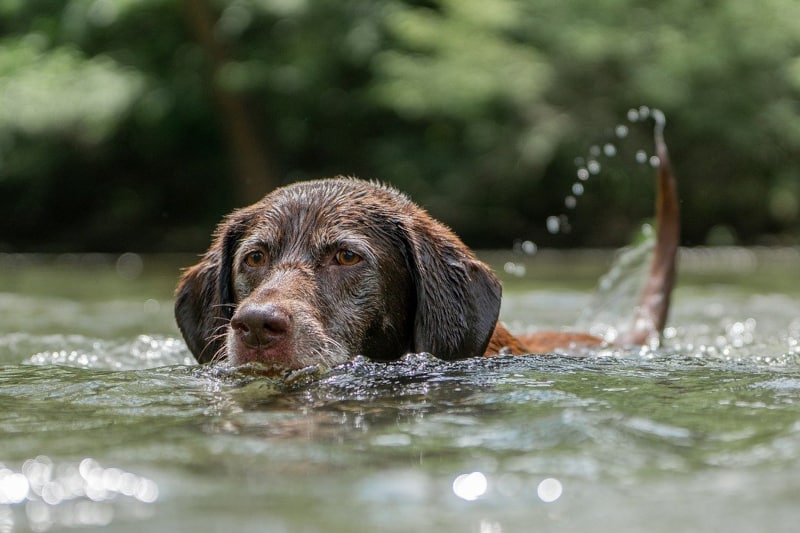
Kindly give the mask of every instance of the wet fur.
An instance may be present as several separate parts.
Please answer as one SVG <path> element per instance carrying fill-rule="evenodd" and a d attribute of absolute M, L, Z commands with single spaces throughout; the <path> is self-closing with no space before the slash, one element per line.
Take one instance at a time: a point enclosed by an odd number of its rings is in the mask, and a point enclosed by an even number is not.
<path fill-rule="evenodd" d="M 233 365 L 260 359 L 258 351 L 242 348 L 229 324 L 237 310 L 248 306 L 278 305 L 292 317 L 292 329 L 282 352 L 267 359 L 294 367 L 318 363 L 333 365 L 358 354 L 381 360 L 393 360 L 409 352 L 429 352 L 447 360 L 484 354 L 499 314 L 501 291 L 497 278 L 453 233 L 396 190 L 350 177 L 299 183 L 272 192 L 258 203 L 230 214 L 218 228 L 213 244 L 201 262 L 186 272 L 177 289 L 176 319 L 190 349 L 200 363 L 228 359 Z M 243 255 L 256 248 L 268 254 L 267 266 L 257 272 L 243 268 Z M 330 255 L 343 248 L 353 249 L 364 261 L 352 267 L 331 264 Z"/>

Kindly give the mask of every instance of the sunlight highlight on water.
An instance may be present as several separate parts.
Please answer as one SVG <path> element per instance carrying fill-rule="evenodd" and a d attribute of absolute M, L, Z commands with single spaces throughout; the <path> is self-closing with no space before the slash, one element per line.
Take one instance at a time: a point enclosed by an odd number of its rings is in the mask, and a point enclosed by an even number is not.
<path fill-rule="evenodd" d="M 46 456 L 38 456 L 24 462 L 18 472 L 0 463 L 0 505 L 24 506 L 25 517 L 28 526 L 35 531 L 47 531 L 51 529 L 106 526 L 112 522 L 117 512 L 114 502 L 121 499 L 129 499 L 140 504 L 152 504 L 158 500 L 159 488 L 155 481 L 118 468 L 105 468 L 92 458 L 86 458 L 77 463 L 57 463 Z M 15 516 L 12 511 L 6 514 L 6 524 L 13 530 Z"/>
<path fill-rule="evenodd" d="M 485 495 L 488 488 L 488 482 L 486 476 L 481 472 L 471 472 L 473 473 L 464 474 L 457 476 L 453 482 L 452 489 L 455 495 L 462 499 L 469 501 L 473 501 Z"/>
<path fill-rule="evenodd" d="M 548 478 L 541 481 L 537 487 L 537 494 L 540 499 L 541 500 L 546 503 L 552 503 L 559 499 L 563 493 L 563 487 L 561 483 L 558 479 Z"/>
<path fill-rule="evenodd" d="M 183 341 L 175 338 L 140 335 L 128 343 L 111 342 L 74 335 L 66 338 L 62 336 L 55 336 L 52 343 L 63 348 L 61 349 L 36 353 L 30 356 L 26 362 L 35 365 L 63 365 L 87 368 L 103 368 L 119 370 L 146 368 L 178 364 L 189 365 L 195 364 L 195 360 L 189 353 Z"/>
<path fill-rule="evenodd" d="M 460 474 L 453 480 L 452 487 L 453 493 L 458 497 L 467 501 L 475 501 L 485 496 L 489 490 L 489 479 L 485 473 L 478 471 Z M 553 478 L 545 478 L 536 487 L 536 495 L 543 503 L 552 503 L 558 500 L 563 494 L 563 486 L 560 480 Z M 521 488 L 517 479 L 505 476 L 497 481 L 499 491 L 511 494 L 519 493 Z"/>

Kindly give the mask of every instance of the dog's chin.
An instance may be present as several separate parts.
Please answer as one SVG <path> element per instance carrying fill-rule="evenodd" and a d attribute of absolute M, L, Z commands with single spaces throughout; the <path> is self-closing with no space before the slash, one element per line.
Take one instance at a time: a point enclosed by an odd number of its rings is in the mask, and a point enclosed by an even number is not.
<path fill-rule="evenodd" d="M 250 346 L 235 338 L 228 341 L 227 359 L 228 363 L 233 366 L 240 366 L 255 363 L 267 365 L 276 365 L 292 369 L 298 369 L 308 365 L 305 361 L 299 360 L 291 349 L 282 342 L 266 346 Z"/>

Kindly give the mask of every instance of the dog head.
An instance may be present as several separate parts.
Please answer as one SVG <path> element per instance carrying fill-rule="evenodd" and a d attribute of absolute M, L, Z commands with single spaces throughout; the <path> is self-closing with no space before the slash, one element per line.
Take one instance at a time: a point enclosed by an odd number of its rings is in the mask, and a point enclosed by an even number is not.
<path fill-rule="evenodd" d="M 443 360 L 482 355 L 494 330 L 499 311 L 501 288 L 495 276 L 452 232 L 395 189 L 351 178 L 337 178 L 293 184 L 273 191 L 260 202 L 232 213 L 219 225 L 211 247 L 200 262 L 186 271 L 177 288 L 175 311 L 177 322 L 190 349 L 200 363 L 225 359 L 235 365 L 256 361 L 298 368 L 312 364 L 335 365 L 359 354 L 378 360 L 393 360 L 409 352 L 429 352 Z"/>

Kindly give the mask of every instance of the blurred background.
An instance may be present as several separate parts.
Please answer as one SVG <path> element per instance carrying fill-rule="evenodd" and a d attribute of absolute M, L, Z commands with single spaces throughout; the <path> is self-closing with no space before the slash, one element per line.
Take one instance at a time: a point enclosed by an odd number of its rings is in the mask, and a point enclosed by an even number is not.
<path fill-rule="evenodd" d="M 653 147 L 643 105 L 665 111 L 666 134 L 682 193 L 684 244 L 796 245 L 800 239 L 800 3 L 795 0 L 668 2 L 633 0 L 93 0 L 0 0 L 0 252 L 200 252 L 208 246 L 213 227 L 230 209 L 253 202 L 278 184 L 345 173 L 394 184 L 451 226 L 474 248 L 510 248 L 516 239 L 551 247 L 618 246 L 629 241 L 641 220 L 652 215 L 653 169 L 635 160 Z M 548 229 L 548 217 L 569 215 L 569 231 Z M 591 168 L 590 180 L 575 177 Z"/>

